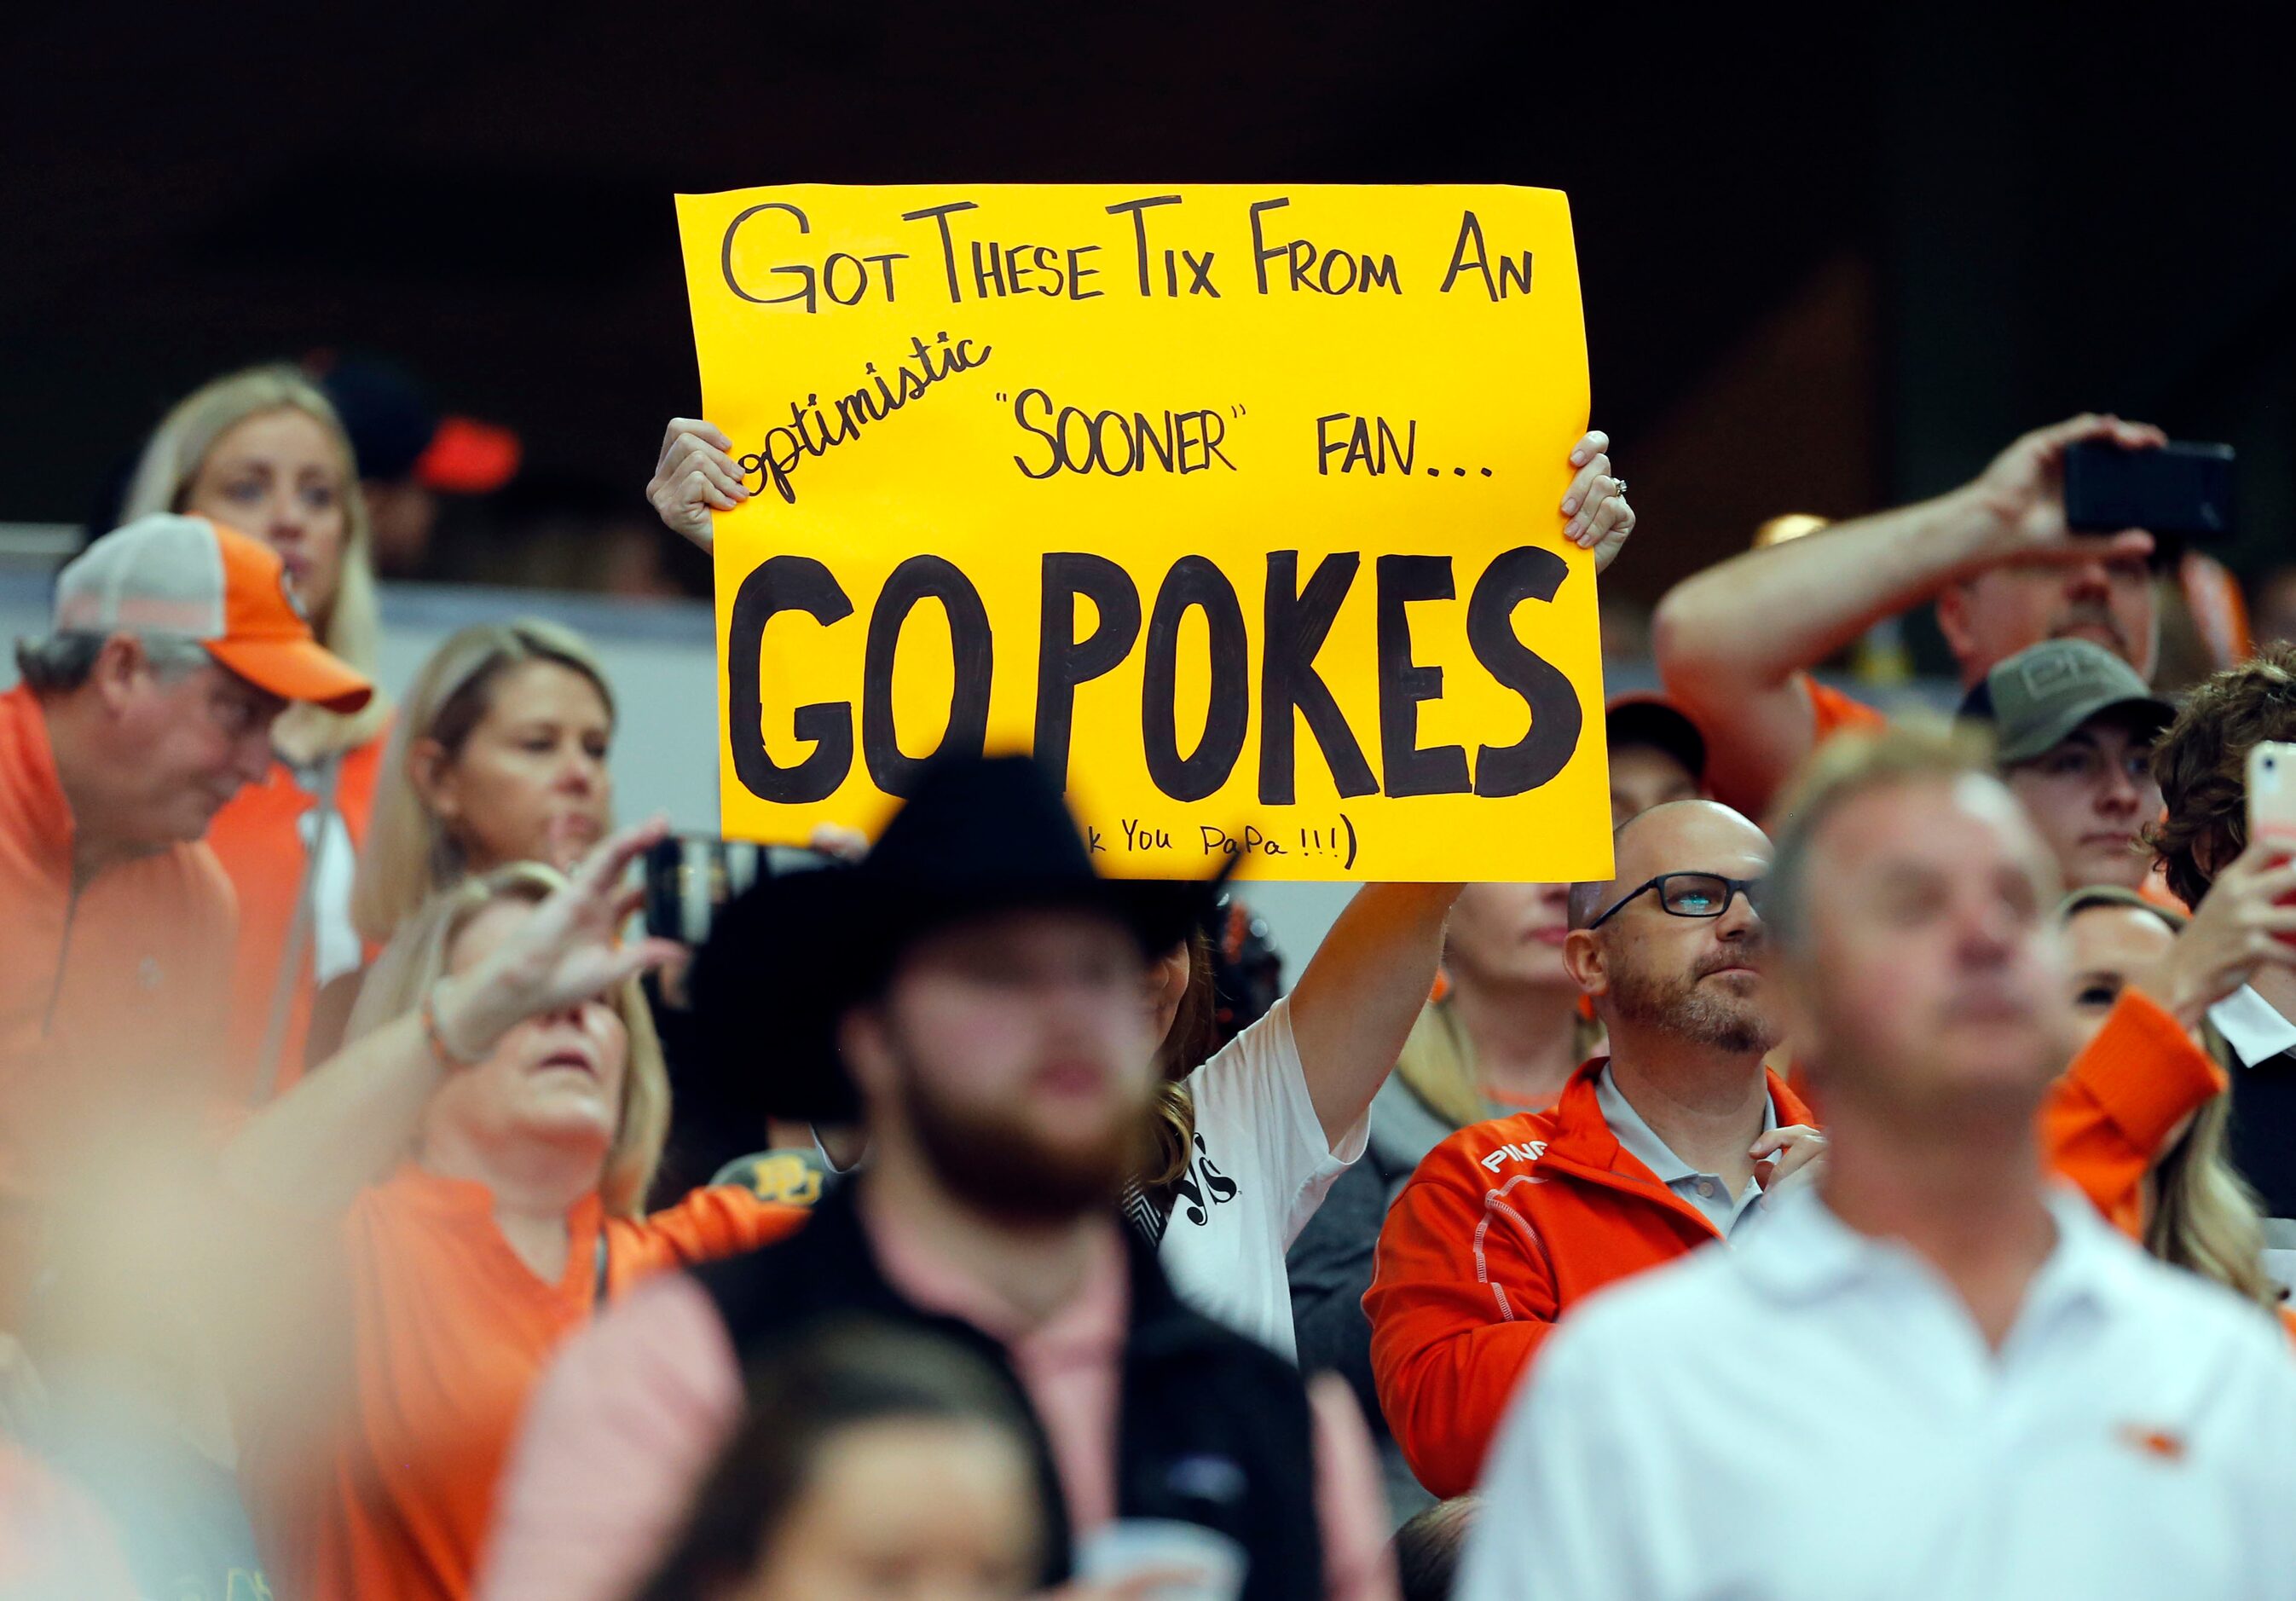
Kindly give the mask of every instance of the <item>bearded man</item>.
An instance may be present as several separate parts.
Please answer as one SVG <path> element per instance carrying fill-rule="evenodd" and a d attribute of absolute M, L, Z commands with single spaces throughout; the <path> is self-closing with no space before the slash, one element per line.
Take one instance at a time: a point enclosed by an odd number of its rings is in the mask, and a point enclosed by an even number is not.
<path fill-rule="evenodd" d="M 1662 804 L 1624 823 L 1615 833 L 1616 879 L 1573 886 L 1564 961 L 1607 1030 L 1611 1053 L 1585 1063 L 1553 1108 L 1470 1126 L 1432 1150 L 1391 1208 L 1379 1244 L 1376 1277 L 1364 1303 L 1373 1325 L 1373 1362 L 1382 1408 L 1415 1474 L 1439 1498 L 1472 1488 L 1508 1400 L 1559 1318 L 1595 1289 L 1717 1242 L 1732 1243 L 1759 1224 L 1780 1182 L 1811 1162 L 1822 1148 L 1810 1112 L 1762 1061 L 1777 1039 L 1772 999 L 1758 963 L 1764 935 L 1758 903 L 1772 850 L 1762 831 L 1731 809 L 1702 800 Z"/>
<path fill-rule="evenodd" d="M 771 1115 L 862 1125 L 872 1143 L 866 1166 L 820 1202 L 794 1238 L 642 1288 L 564 1350 L 533 1406 L 507 1474 L 480 1597 L 594 1601 L 632 1594 L 677 1533 L 716 1454 L 742 1422 L 742 1372 L 792 1339 L 865 1321 L 922 1329 L 978 1352 L 1038 1426 L 1040 1490 L 1051 1526 L 1041 1579 L 1051 1587 L 1142 1523 L 1193 1523 L 1190 1550 L 1218 1547 L 1242 1575 L 1242 1601 L 1382 1601 L 1394 1594 L 1367 1436 L 1341 1385 L 1311 1403 L 1299 1372 L 1270 1351 L 1186 1309 L 1117 1207 L 1144 1158 L 1159 1077 L 1146 995 L 1150 961 L 1182 940 L 1212 904 L 1208 884 L 1118 884 L 1096 877 L 1078 830 L 1045 771 L 1027 758 L 949 759 L 930 769 L 862 864 L 764 879 L 722 915 L 695 966 L 696 1024 L 705 1069 L 772 1074 Z"/>

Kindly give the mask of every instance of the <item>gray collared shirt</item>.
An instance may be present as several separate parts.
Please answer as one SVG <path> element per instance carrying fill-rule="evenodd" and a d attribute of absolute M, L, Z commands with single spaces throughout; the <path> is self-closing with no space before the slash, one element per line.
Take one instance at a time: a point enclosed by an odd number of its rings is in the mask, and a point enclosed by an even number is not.
<path fill-rule="evenodd" d="M 1750 1178 L 1743 1192 L 1734 1197 L 1722 1177 L 1693 1170 L 1666 1145 L 1617 1088 L 1610 1064 L 1603 1064 L 1595 1086 L 1597 1101 L 1608 1126 L 1622 1148 L 1649 1168 L 1676 1195 L 1703 1215 L 1726 1242 L 1763 1212 L 1763 1193 L 1758 1178 Z M 1776 1129 L 1775 1101 L 1766 1094 L 1761 1133 Z"/>

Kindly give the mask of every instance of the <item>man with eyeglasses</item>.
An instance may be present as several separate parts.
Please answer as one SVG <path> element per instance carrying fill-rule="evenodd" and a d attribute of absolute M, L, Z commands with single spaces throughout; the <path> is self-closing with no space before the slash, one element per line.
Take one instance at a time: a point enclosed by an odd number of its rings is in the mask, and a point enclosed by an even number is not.
<path fill-rule="evenodd" d="M 1600 1287 L 1756 1227 L 1778 1185 L 1821 1149 L 1809 1112 L 1762 1061 L 1778 1038 L 1766 982 L 1756 967 L 1764 936 L 1758 902 L 1772 852 L 1764 833 L 1735 811 L 1710 801 L 1684 800 L 1640 814 L 1616 831 L 1616 879 L 1573 886 L 1564 962 L 1608 1030 L 1611 1055 L 1584 1064 L 1553 1108 L 1470 1126 L 1431 1151 L 1391 1208 L 1379 1244 L 1376 1277 L 1364 1304 L 1373 1325 L 1373 1364 L 1382 1406 L 1414 1472 L 1432 1493 L 1448 1498 L 1472 1488 L 1508 1397 L 1560 1318 Z"/>
<path fill-rule="evenodd" d="M 270 724 L 291 700 L 354 710 L 373 693 L 367 680 L 319 645 L 289 592 L 280 557 L 261 543 L 196 517 L 156 514 L 105 535 L 61 572 L 51 634 L 19 645 L 20 686 L 0 695 L 0 1327 L 9 1321 L 8 1294 L 26 1283 L 38 1205 L 65 1177 L 85 1176 L 95 1141 L 115 1158 L 123 1119 L 172 1135 L 184 1102 L 197 1105 L 221 1056 L 234 914 L 231 886 L 201 840 L 216 810 L 268 766 Z"/>

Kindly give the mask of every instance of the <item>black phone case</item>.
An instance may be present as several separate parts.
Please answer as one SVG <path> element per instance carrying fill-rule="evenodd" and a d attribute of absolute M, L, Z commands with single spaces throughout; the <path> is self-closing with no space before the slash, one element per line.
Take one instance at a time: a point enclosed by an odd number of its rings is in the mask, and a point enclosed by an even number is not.
<path fill-rule="evenodd" d="M 2201 544 L 2228 539 L 2233 533 L 2233 448 L 2229 445 L 2175 442 L 2155 449 L 2125 450 L 2103 440 L 2086 440 L 2070 447 L 2064 459 L 2064 496 L 2068 526 L 2079 532 L 2106 533 L 2136 528 Z"/>

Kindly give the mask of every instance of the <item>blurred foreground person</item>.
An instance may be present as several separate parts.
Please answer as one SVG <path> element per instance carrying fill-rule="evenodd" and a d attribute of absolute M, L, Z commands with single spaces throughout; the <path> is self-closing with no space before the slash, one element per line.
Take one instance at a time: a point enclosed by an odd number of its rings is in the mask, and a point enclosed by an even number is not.
<path fill-rule="evenodd" d="M 2062 883 L 2070 890 L 2106 884 L 2133 891 L 2144 885 L 2153 862 L 2143 832 L 2160 814 L 2162 798 L 2150 768 L 2152 743 L 2175 715 L 2173 704 L 2152 694 L 2133 669 L 2113 653 L 2083 638 L 2062 638 L 2038 644 L 1998 663 L 1964 698 L 1959 715 L 1992 727 L 2000 777 L 2025 807 L 2030 821 L 2056 859 Z"/>
<path fill-rule="evenodd" d="M 59 576 L 51 635 L 17 647 L 22 684 L 0 697 L 0 1228 L 13 1248 L 0 1250 L 0 1331 L 12 1327 L 13 1294 L 26 1285 L 30 1205 L 129 1126 L 187 1142 L 221 1098 L 234 917 L 230 887 L 201 840 L 219 808 L 269 768 L 272 722 L 296 702 L 354 710 L 371 694 L 366 679 L 319 645 L 289 600 L 280 557 L 256 541 L 198 518 L 159 514 L 100 538 Z"/>
<path fill-rule="evenodd" d="M 2159 646 L 2150 534 L 2133 530 L 2103 536 L 2075 533 L 2065 525 L 2062 453 L 2076 440 L 2105 439 L 2123 448 L 2155 447 L 2166 441 L 2158 428 L 2087 415 L 2022 436 L 1968 484 L 1927 502 L 1839 523 L 1806 537 L 1749 551 L 1696 573 L 1665 596 L 1655 618 L 1654 651 L 1669 692 L 1710 737 L 1712 793 L 1756 817 L 1767 810 L 1775 790 L 1815 746 L 1839 729 L 1878 725 L 1881 713 L 1813 679 L 1808 672 L 1876 622 L 1934 597 L 1938 620 L 1967 689 L 2003 660 L 2046 638 L 2081 637 L 2113 652 L 2149 683 Z"/>
<path fill-rule="evenodd" d="M 348 910 L 353 859 L 364 841 L 391 710 L 380 693 L 353 711 L 303 703 L 285 710 L 270 730 L 274 760 L 217 815 L 208 840 L 236 891 L 239 921 L 232 983 L 231 1068 L 246 1102 L 258 1104 L 300 1076 L 311 1006 L 319 987 L 364 959 Z M 337 411 L 316 388 L 290 366 L 262 366 L 232 374 L 205 385 L 173 406 L 154 431 L 136 464 L 122 515 L 129 519 L 158 513 L 195 513 L 261 540 L 279 554 L 295 602 L 323 645 L 367 677 L 379 668 L 380 618 L 358 466 Z"/>
<path fill-rule="evenodd" d="M 764 1361 L 746 1384 L 746 1423 L 722 1451 L 700 1492 L 684 1535 L 637 1601 L 870 1601 L 890 1595 L 963 1601 L 1016 1601 L 1034 1591 L 1056 1509 L 1049 1503 L 1025 1400 L 997 1371 L 955 1342 L 861 1321 L 828 1326 Z"/>
<path fill-rule="evenodd" d="M 1097 878 L 1071 819 L 1039 766 L 1019 757 L 935 764 L 861 864 L 763 880 L 721 915 L 694 972 L 696 1012 L 717 1056 L 776 1075 L 783 1115 L 817 1118 L 857 1095 L 874 1150 L 854 1180 L 826 1195 L 794 1238 L 709 1269 L 650 1285 L 567 1348 L 523 1427 L 480 1594 L 553 1601 L 612 1597 L 659 1559 L 710 1459 L 742 1420 L 741 1367 L 855 1313 L 959 1339 L 1024 1393 L 1041 1433 L 1049 1498 L 1060 1507 L 1039 1577 L 1056 1583 L 1097 1540 L 1130 1538 L 1143 1521 L 1185 1522 L 1246 1565 L 1248 1599 L 1391 1594 L 1373 1467 L 1360 1422 L 1345 1404 L 1314 1416 L 1300 1376 L 1277 1355 L 1185 1308 L 1144 1239 L 1120 1221 L 1117 1195 L 1136 1167 L 1157 1080 L 1143 966 L 1201 917 L 1209 885 L 1113 883 Z"/>
<path fill-rule="evenodd" d="M 1573 886 L 1563 960 L 1609 1033 L 1609 1055 L 1583 1063 L 1552 1108 L 1470 1125 L 1431 1151 L 1394 1203 L 1378 1242 L 1377 1274 L 1364 1301 L 1380 1399 L 1391 1430 L 1421 1483 L 1439 1497 L 1472 1489 L 1505 1404 L 1558 1326 L 1599 1288 L 1720 1240 L 1734 1244 L 1765 1223 L 1772 1192 L 1821 1150 L 1810 1112 L 1762 1060 L 1778 1039 L 1769 984 L 1758 970 L 1765 925 L 1752 901 L 1769 870 L 1770 844 L 1755 825 L 1719 804 L 1696 800 L 1658 807 L 1616 831 L 1616 879 Z"/>
<path fill-rule="evenodd" d="M 2063 953 L 2050 916 L 2054 865 L 2015 801 L 1966 747 L 1904 732 L 1834 743 L 1812 765 L 1783 825 L 1766 907 L 1779 999 L 1828 1114 L 1830 1152 L 1813 1188 L 1782 1203 L 1763 1231 L 1732 1252 L 1706 1252 L 1602 1297 L 1558 1330 L 1507 1420 L 1481 1491 L 1491 1511 L 1471 1537 L 1461 1592 L 1466 1597 L 2284 1597 L 2296 1571 L 2296 1367 L 2271 1318 L 2253 1305 L 2144 1258 L 2076 1196 L 2045 1186 L 2033 1130 L 2036 1112 L 2064 1053 Z M 1779 1434 L 1780 1383 L 1792 1387 L 1791 1424 Z"/>
<path fill-rule="evenodd" d="M 364 987 L 348 1047 L 250 1120 L 224 1154 L 226 1186 L 250 1208 L 261 1276 L 229 1348 L 248 1499 L 271 1578 L 283 1594 L 357 1601 L 466 1596 L 491 1511 L 497 1473 L 529 1392 L 557 1343 L 650 1271 L 750 1248 L 788 1229 L 799 1216 L 730 1186 L 700 1190 L 667 1212 L 641 1211 L 668 1117 L 669 1087 L 636 975 L 671 953 L 661 941 L 618 942 L 633 905 L 619 885 L 626 868 L 664 832 L 655 824 L 612 837 L 566 879 L 534 863 L 503 868 L 447 891 L 397 935 Z"/>

